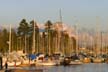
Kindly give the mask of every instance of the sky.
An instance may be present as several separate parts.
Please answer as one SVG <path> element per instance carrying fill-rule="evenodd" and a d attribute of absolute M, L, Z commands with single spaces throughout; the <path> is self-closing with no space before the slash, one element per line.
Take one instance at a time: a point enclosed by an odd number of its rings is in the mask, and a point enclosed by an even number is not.
<path fill-rule="evenodd" d="M 108 24 L 108 0 L 0 0 L 0 25 L 7 25 L 12 24 L 14 26 L 18 26 L 19 23 L 24 17 L 27 21 L 28 22 L 34 19 L 35 21 L 40 23 L 44 23 L 48 20 L 51 20 L 53 22 L 60 21 L 59 11 L 61 8 L 62 20 L 65 24 L 66 24 L 70 26 L 75 25 L 78 21 L 78 25 L 79 27 L 94 28 L 96 27 L 96 21 L 97 23 L 96 16 L 100 17 L 99 18 L 98 22 L 100 27 L 107 30 Z"/>

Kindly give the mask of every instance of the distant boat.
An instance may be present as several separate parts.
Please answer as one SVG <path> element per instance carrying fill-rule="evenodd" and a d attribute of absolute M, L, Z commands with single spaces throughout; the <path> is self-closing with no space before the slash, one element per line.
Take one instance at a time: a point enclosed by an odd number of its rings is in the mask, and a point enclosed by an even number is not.
<path fill-rule="evenodd" d="M 80 60 L 80 57 L 75 54 L 76 55 L 71 56 L 71 60 L 70 64 L 73 65 L 80 65 L 84 63 Z"/>
<path fill-rule="evenodd" d="M 80 65 L 84 63 L 79 60 L 73 60 L 75 61 L 71 61 L 70 64 L 71 65 Z"/>
<path fill-rule="evenodd" d="M 70 65 L 71 59 L 70 57 L 64 57 L 64 59 L 59 63 L 62 65 L 67 66 L 65 65 Z"/>
<path fill-rule="evenodd" d="M 7 61 L 8 66 L 17 66 L 21 64 L 20 57 L 18 53 L 14 51 L 12 53 L 11 50 L 12 52 L 11 47 L 11 26 L 10 24 L 9 35 L 9 51 L 7 55 L 6 54 L 6 58 L 4 55 L 3 60 L 3 64 L 4 66 Z"/>
<path fill-rule="evenodd" d="M 88 57 L 86 57 L 83 59 L 83 63 L 90 63 L 91 61 L 92 60 Z"/>
<path fill-rule="evenodd" d="M 47 66 L 52 66 L 56 65 L 56 62 L 48 60 L 47 61 L 37 62 L 36 65 Z"/>
<path fill-rule="evenodd" d="M 57 62 L 53 60 L 50 59 L 50 57 L 44 58 L 46 57 L 42 54 L 40 55 L 36 58 L 36 65 L 47 66 L 52 66 L 57 65 Z"/>
<path fill-rule="evenodd" d="M 102 63 L 103 62 L 103 58 L 99 57 L 95 57 L 97 58 L 93 58 L 93 63 Z"/>
<path fill-rule="evenodd" d="M 21 61 L 13 62 L 15 61 L 9 62 L 10 61 L 7 62 L 8 66 L 19 66 L 21 63 Z"/>

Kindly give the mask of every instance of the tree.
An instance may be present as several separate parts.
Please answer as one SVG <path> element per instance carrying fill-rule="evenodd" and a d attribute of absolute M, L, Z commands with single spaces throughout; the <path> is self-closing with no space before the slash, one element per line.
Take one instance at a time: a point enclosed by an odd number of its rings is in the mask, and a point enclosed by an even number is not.
<path fill-rule="evenodd" d="M 26 48 L 26 39 L 29 32 L 29 25 L 26 21 L 26 19 L 22 19 L 20 23 L 19 22 L 18 32 L 17 32 L 19 36 L 21 36 L 23 38 L 24 42 L 24 49 L 23 49 L 25 53 L 27 49 Z"/>
<path fill-rule="evenodd" d="M 57 48 L 58 40 L 58 34 L 57 30 L 54 29 L 51 33 L 51 53 L 55 54 L 53 53 L 57 52 Z"/>
<path fill-rule="evenodd" d="M 0 31 L 0 45 L 1 43 L 0 48 L 0 52 L 3 52 L 2 43 L 3 43 L 2 40 L 2 31 Z"/>
<path fill-rule="evenodd" d="M 69 36 L 65 31 L 63 35 L 64 39 L 63 37 L 64 41 L 63 40 L 64 43 L 64 51 L 65 55 L 68 55 L 69 51 Z"/>
<path fill-rule="evenodd" d="M 12 50 L 16 50 L 17 52 L 17 35 L 15 30 L 13 29 L 11 29 L 11 33 L 12 37 L 11 36 L 11 41 L 12 47 L 11 45 Z"/>
<path fill-rule="evenodd" d="M 1 42 L 1 48 L 3 52 L 8 52 L 9 48 L 9 31 L 8 33 L 7 29 L 3 29 L 2 31 Z"/>
<path fill-rule="evenodd" d="M 39 36 L 40 38 L 39 33 L 39 28 L 35 21 L 33 20 L 30 22 L 31 26 L 30 24 L 30 29 L 32 40 L 32 44 L 31 48 L 35 50 L 31 50 L 34 52 L 38 53 L 39 51 Z"/>
<path fill-rule="evenodd" d="M 51 21 L 49 19 L 45 24 L 45 31 L 47 35 L 46 40 L 47 42 L 46 53 L 50 55 L 51 53 L 51 39 L 52 41 L 51 37 L 53 37 L 52 34 L 53 29 L 52 31 L 52 25 L 53 25 Z"/>

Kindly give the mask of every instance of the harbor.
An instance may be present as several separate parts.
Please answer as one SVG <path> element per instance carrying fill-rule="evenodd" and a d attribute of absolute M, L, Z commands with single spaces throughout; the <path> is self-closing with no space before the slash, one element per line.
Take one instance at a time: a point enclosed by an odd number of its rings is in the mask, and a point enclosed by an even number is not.
<path fill-rule="evenodd" d="M 11 0 L 1 0 L 0 5 L 0 72 L 108 72 L 108 5 L 108 1 L 106 0 Z"/>
<path fill-rule="evenodd" d="M 52 22 L 48 20 L 45 24 L 40 27 L 39 23 L 38 25 L 33 19 L 26 27 L 26 23 L 27 25 L 26 19 L 22 19 L 19 25 L 16 29 L 18 31 L 13 30 L 11 24 L 9 26 L 9 30 L 7 34 L 8 36 L 4 42 L 4 43 L 4 47 L 0 49 L 2 49 L 7 46 L 5 46 L 8 43 L 6 51 L 5 49 L 1 51 L 0 56 L 0 66 L 2 71 L 13 72 L 32 72 L 36 71 L 36 72 L 40 71 L 43 72 L 45 67 L 46 68 L 48 67 L 54 68 L 65 67 L 63 68 L 70 67 L 81 67 L 79 66 L 86 68 L 86 65 L 91 65 L 89 66 L 95 65 L 93 66 L 97 65 L 101 66 L 102 63 L 102 65 L 106 65 L 108 64 L 108 60 L 107 33 L 101 32 L 99 28 L 99 25 L 97 25 L 97 29 L 91 34 L 88 32 L 80 32 L 79 28 L 78 26 L 74 27 L 71 27 L 71 28 L 62 22 L 63 21 L 52 23 Z M 96 21 L 98 24 L 99 18 L 99 17 L 96 17 Z M 77 69 L 74 71 L 77 72 Z M 39 66 L 39 70 L 37 69 Z M 5 33 L 4 36 L 2 37 L 5 37 Z M 1 33 L 3 32 L 2 30 Z M 5 70 L 2 70 L 3 69 Z"/>
<path fill-rule="evenodd" d="M 9 27 L 9 31 L 7 31 L 7 35 L 9 35 L 4 39 L 4 38 L 6 35 L 6 34 L 3 34 L 3 39 L 4 46 L 2 49 L 1 47 L 0 58 L 0 67 L 2 71 L 13 72 L 39 72 L 44 72 L 44 68 L 46 68 L 48 71 L 50 66 L 52 69 L 58 67 L 56 68 L 62 67 L 66 68 L 69 67 L 70 69 L 74 67 L 75 66 L 76 68 L 82 66 L 80 67 L 84 67 L 84 69 L 86 69 L 86 65 L 94 66 L 97 65 L 104 67 L 103 65 L 105 65 L 105 67 L 108 63 L 108 55 L 107 32 L 102 32 L 100 28 L 99 30 L 99 23 L 97 26 L 96 30 L 95 31 L 94 30 L 92 34 L 88 32 L 80 32 L 79 28 L 78 26 L 72 27 L 71 28 L 62 22 L 63 21 L 52 23 L 52 22 L 48 20 L 45 24 L 40 27 L 41 26 L 34 21 L 35 20 L 30 21 L 30 23 L 29 25 L 26 21 L 26 19 L 22 19 L 17 28 L 16 28 L 17 31 L 14 29 L 12 29 L 12 25 L 10 23 Z M 96 22 L 98 23 L 99 19 L 99 17 L 96 17 Z M 1 33 L 5 31 L 3 30 L 2 30 Z M 4 47 L 8 48 L 6 49 L 4 49 Z M 77 69 L 74 71 L 77 72 Z M 27 26 L 25 25 L 28 24 Z"/>

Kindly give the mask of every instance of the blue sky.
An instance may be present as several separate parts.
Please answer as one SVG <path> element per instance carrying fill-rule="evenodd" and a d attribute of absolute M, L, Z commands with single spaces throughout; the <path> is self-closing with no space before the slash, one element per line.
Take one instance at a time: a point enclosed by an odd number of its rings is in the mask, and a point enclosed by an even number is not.
<path fill-rule="evenodd" d="M 61 9 L 62 13 L 63 22 L 67 24 L 68 25 L 74 25 L 77 19 L 79 22 L 79 26 L 84 27 L 82 26 L 87 27 L 92 27 L 96 26 L 96 16 L 99 16 L 100 18 L 99 23 L 100 21 L 100 25 L 103 29 L 104 28 L 108 27 L 108 0 L 0 0 L 0 25 L 7 24 L 7 25 L 9 24 L 18 25 L 18 24 L 23 18 L 27 19 L 28 22 L 33 19 L 34 19 L 38 22 L 40 23 L 44 23 L 48 20 L 51 20 L 53 22 L 59 21 L 59 9 Z"/>

